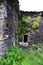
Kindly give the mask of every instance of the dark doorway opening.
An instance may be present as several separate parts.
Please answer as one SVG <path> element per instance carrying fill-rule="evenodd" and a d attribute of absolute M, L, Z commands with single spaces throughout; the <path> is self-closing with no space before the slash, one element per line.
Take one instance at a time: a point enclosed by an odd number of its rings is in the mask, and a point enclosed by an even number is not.
<path fill-rule="evenodd" d="M 27 39 L 28 35 L 24 35 L 24 42 L 27 42 Z"/>

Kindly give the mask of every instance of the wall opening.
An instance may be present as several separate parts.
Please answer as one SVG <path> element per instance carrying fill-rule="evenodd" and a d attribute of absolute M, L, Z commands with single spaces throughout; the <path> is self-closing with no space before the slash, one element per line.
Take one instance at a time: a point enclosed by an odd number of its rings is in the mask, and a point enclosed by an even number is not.
<path fill-rule="evenodd" d="M 24 35 L 24 42 L 27 42 L 28 35 Z"/>

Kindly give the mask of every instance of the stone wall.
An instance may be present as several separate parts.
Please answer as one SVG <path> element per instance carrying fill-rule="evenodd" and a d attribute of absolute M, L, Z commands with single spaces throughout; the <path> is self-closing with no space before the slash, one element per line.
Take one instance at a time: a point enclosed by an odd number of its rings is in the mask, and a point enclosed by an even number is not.
<path fill-rule="evenodd" d="M 7 17 L 7 11 L 6 7 L 4 3 L 1 3 L 0 6 L 0 57 L 4 57 L 6 54 L 8 50 L 11 45 L 11 38 L 8 37 L 10 37 L 9 33 L 10 35 L 9 29 L 6 25 L 7 23 L 7 19 L 6 21 Z"/>
<path fill-rule="evenodd" d="M 30 37 L 29 43 L 43 43 L 43 15 L 42 17 L 43 13 L 43 12 L 27 12 L 21 11 L 21 14 L 22 18 L 25 18 L 29 16 L 33 18 L 34 18 L 38 15 L 41 13 L 42 13 L 41 18 L 40 25 L 38 29 L 37 28 L 34 35 L 31 34 Z M 35 14 L 36 16 L 34 16 Z M 28 35 L 28 34 L 27 33 L 27 35 Z"/>
<path fill-rule="evenodd" d="M 9 26 L 10 34 L 13 45 L 14 44 L 15 46 L 15 42 L 17 45 L 18 41 L 18 37 L 17 33 L 18 25 L 18 20 L 19 8 L 19 4 L 18 0 L 14 0 L 12 1 L 8 0 L 6 1 L 7 3 L 7 15 L 8 15 L 7 19 Z"/>
<path fill-rule="evenodd" d="M 11 6 L 10 3 L 8 3 L 9 2 L 9 0 L 4 1 L 3 3 L 0 3 L 0 57 L 4 57 L 6 54 L 9 48 L 9 49 L 13 42 L 13 45 L 17 44 L 18 43 L 17 28 L 18 28 L 18 15 L 17 12 L 14 6 L 13 6 L 13 4 Z M 8 2 L 7 1 L 8 1 Z M 13 2 L 13 1 L 12 2 Z M 15 2 L 16 2 L 16 1 Z"/>
<path fill-rule="evenodd" d="M 41 17 L 40 25 L 38 29 L 36 31 L 35 35 L 31 36 L 30 40 L 31 40 L 32 43 L 43 43 L 43 17 Z"/>

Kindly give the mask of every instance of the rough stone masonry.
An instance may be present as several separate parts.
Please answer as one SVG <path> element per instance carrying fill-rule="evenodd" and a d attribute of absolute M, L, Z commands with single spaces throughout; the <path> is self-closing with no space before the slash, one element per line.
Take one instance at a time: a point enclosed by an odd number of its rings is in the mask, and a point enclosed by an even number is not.
<path fill-rule="evenodd" d="M 17 28 L 18 28 L 18 16 L 19 8 L 19 4 L 18 0 L 0 0 L 0 57 L 4 57 L 6 54 L 9 48 L 12 44 L 15 45 L 15 43 L 18 43 Z"/>

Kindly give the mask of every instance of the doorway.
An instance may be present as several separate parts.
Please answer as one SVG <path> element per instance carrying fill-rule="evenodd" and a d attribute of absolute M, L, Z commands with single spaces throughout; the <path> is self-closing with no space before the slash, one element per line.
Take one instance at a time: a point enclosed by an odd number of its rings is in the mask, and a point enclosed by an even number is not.
<path fill-rule="evenodd" d="M 27 42 L 28 35 L 24 35 L 24 42 Z"/>

